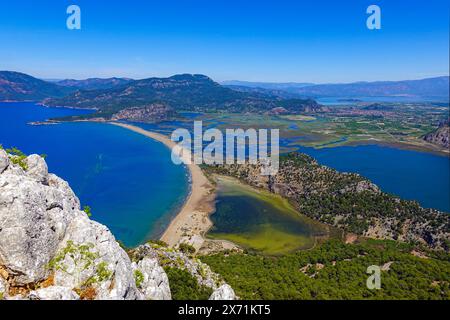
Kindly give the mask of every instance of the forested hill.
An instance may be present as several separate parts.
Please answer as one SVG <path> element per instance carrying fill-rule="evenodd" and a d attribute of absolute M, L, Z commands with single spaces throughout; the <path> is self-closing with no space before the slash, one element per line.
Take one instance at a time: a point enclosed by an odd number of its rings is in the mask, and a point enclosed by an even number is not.
<path fill-rule="evenodd" d="M 269 177 L 260 175 L 262 165 L 232 165 L 210 166 L 204 167 L 207 172 L 223 174 L 235 177 L 252 186 L 263 188 L 288 198 L 297 208 L 302 213 L 314 219 L 356 234 L 372 238 L 398 240 L 402 241 L 423 243 L 432 248 L 449 250 L 450 228 L 450 215 L 431 209 L 424 209 L 417 202 L 403 200 L 383 192 L 375 185 L 360 175 L 347 173 L 340 173 L 333 169 L 320 165 L 312 158 L 304 154 L 294 152 L 281 157 L 279 170 L 277 175 Z"/>
<path fill-rule="evenodd" d="M 7 71 L 0 71 L 0 101 L 38 101 L 50 97 L 62 97 L 72 92 L 72 89 L 38 79 L 22 73 Z"/>
<path fill-rule="evenodd" d="M 126 108 L 140 108 L 156 103 L 163 103 L 176 110 L 207 112 L 267 112 L 275 108 L 281 107 L 290 112 L 321 111 L 322 107 L 313 100 L 292 99 L 288 100 L 274 97 L 267 97 L 249 92 L 241 92 L 222 86 L 204 75 L 183 74 L 165 78 L 152 78 L 140 80 L 136 80 L 121 86 L 104 90 L 78 91 L 63 98 L 50 98 L 43 101 L 48 106 L 66 106 L 84 108 L 98 108 L 98 115 L 108 117 Z"/>
<path fill-rule="evenodd" d="M 107 89 L 116 87 L 127 84 L 133 81 L 132 79 L 124 78 L 118 78 L 112 77 L 114 78 L 91 78 L 82 80 L 66 79 L 55 82 L 60 86 L 71 88 L 78 90 L 92 90 Z"/>

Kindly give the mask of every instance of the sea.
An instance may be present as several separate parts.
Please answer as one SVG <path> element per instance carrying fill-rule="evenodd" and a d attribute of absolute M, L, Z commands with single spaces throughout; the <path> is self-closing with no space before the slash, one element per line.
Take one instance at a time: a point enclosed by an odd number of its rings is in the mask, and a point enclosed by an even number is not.
<path fill-rule="evenodd" d="M 49 108 L 32 103 L 16 102 L 1 102 L 0 107 L 0 142 L 5 148 L 16 147 L 28 154 L 45 154 L 49 170 L 67 181 L 80 199 L 82 206 L 91 206 L 93 219 L 108 226 L 117 238 L 127 246 L 132 247 L 160 236 L 181 207 L 190 191 L 190 177 L 186 167 L 172 164 L 170 150 L 161 143 L 126 129 L 102 123 L 79 122 L 48 125 L 29 125 L 30 122 L 43 121 L 51 118 L 83 114 L 93 111 L 64 108 Z M 378 145 L 357 146 L 333 147 L 318 149 L 300 147 L 300 151 L 307 153 L 317 159 L 320 163 L 341 171 L 358 173 L 370 179 L 385 191 L 406 199 L 418 201 L 424 207 L 450 212 L 450 157 Z M 155 125 L 140 125 L 147 129 L 152 129 Z"/>

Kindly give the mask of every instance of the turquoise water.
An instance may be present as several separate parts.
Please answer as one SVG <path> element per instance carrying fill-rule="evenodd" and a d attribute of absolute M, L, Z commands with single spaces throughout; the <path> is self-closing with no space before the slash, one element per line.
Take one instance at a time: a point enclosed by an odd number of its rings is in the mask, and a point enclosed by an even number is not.
<path fill-rule="evenodd" d="M 116 236 L 128 246 L 135 246 L 150 238 L 157 238 L 168 224 L 179 206 L 181 206 L 189 191 L 189 177 L 185 168 L 171 163 L 170 150 L 160 143 L 125 129 L 105 124 L 95 123 L 67 123 L 55 125 L 37 126 L 26 125 L 31 121 L 40 121 L 55 117 L 87 113 L 82 110 L 59 108 L 47 108 L 28 103 L 0 103 L 0 142 L 5 147 L 16 146 L 28 154 L 33 153 L 46 154 L 50 171 L 68 181 L 83 205 L 90 205 L 93 213 L 92 219 L 107 225 Z"/>

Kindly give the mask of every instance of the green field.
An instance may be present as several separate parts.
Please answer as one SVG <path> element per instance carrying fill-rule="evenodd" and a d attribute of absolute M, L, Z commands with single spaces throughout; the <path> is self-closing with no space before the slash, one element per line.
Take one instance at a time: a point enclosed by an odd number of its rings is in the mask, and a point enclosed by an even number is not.
<path fill-rule="evenodd" d="M 197 120 L 204 120 L 204 127 L 216 127 L 220 129 L 233 128 L 267 128 L 280 129 L 280 137 L 288 142 L 282 151 L 293 151 L 299 146 L 304 146 L 320 148 L 359 144 L 387 144 L 399 147 L 418 149 L 428 151 L 444 151 L 430 145 L 421 139 L 424 135 L 436 129 L 440 121 L 445 121 L 448 117 L 449 108 L 431 104 L 397 104 L 386 105 L 387 111 L 376 112 L 365 110 L 364 106 L 356 107 L 338 106 L 330 107 L 330 112 L 310 114 L 282 115 L 219 113 L 205 114 Z"/>

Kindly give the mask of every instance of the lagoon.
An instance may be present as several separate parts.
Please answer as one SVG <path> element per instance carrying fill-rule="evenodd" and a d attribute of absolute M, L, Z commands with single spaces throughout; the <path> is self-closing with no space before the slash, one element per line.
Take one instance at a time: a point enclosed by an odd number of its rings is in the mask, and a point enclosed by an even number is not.
<path fill-rule="evenodd" d="M 259 190 L 245 185 L 232 178 L 216 176 L 217 189 L 216 210 L 210 217 L 214 224 L 207 236 L 214 239 L 223 239 L 231 241 L 247 249 L 270 255 L 276 255 L 291 252 L 296 250 L 312 248 L 318 240 L 330 236 L 330 231 L 335 237 L 335 232 L 328 227 L 299 214 L 286 199 L 263 190 Z"/>

